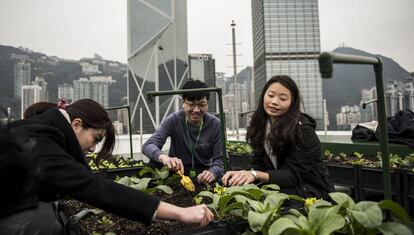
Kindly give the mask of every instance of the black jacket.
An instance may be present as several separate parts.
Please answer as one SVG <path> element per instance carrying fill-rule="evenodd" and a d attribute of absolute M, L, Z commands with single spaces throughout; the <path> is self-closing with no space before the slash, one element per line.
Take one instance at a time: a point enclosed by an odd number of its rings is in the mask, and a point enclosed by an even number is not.
<path fill-rule="evenodd" d="M 328 178 L 329 174 L 326 165 L 323 161 L 321 153 L 321 144 L 315 132 L 316 125 L 314 119 L 306 114 L 302 114 L 299 124 L 302 132 L 304 143 L 297 146 L 299 148 L 287 148 L 277 155 L 277 168 L 276 170 L 263 147 L 259 149 L 255 149 L 253 160 L 253 168 L 258 170 L 267 172 L 269 175 L 269 183 L 273 183 L 279 185 L 281 189 L 288 188 L 296 189 L 296 193 L 303 197 L 309 197 L 328 198 L 328 193 L 334 190 L 333 185 Z"/>
<path fill-rule="evenodd" d="M 56 109 L 52 109 L 40 115 L 34 116 L 32 119 L 16 121 L 14 125 L 18 130 L 36 140 L 36 144 L 33 153 L 38 159 L 41 172 L 39 191 L 39 200 L 47 202 L 56 200 L 61 198 L 67 196 L 130 219 L 137 220 L 146 223 L 150 223 L 153 215 L 160 202 L 158 198 L 146 194 L 142 192 L 120 184 L 96 174 L 92 173 L 87 164 L 75 134 L 65 117 Z"/>

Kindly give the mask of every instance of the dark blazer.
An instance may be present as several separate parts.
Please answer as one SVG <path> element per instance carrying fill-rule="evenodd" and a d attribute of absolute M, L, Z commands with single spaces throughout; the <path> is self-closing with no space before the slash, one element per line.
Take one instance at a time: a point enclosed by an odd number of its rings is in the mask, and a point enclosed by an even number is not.
<path fill-rule="evenodd" d="M 328 193 L 334 190 L 333 185 L 328 178 L 329 174 L 326 165 L 323 161 L 320 142 L 315 132 L 316 123 L 313 118 L 305 114 L 302 114 L 299 123 L 304 142 L 296 148 L 290 147 L 285 148 L 282 152 L 277 155 L 277 168 L 276 170 L 263 147 L 259 149 L 255 149 L 253 160 L 253 168 L 265 172 L 269 173 L 269 183 L 278 184 L 282 189 L 294 189 L 286 192 L 295 193 L 303 197 L 309 197 L 328 198 Z"/>
<path fill-rule="evenodd" d="M 33 153 L 38 159 L 41 172 L 39 191 L 39 200 L 47 202 L 56 200 L 66 196 L 133 220 L 138 220 L 147 224 L 151 222 L 152 217 L 160 202 L 157 197 L 150 196 L 145 193 L 117 183 L 102 176 L 92 173 L 88 166 L 76 137 L 69 123 L 61 113 L 56 109 L 52 109 L 42 114 L 33 117 L 30 119 L 17 121 L 13 124 L 18 130 L 34 139 L 36 143 Z"/>

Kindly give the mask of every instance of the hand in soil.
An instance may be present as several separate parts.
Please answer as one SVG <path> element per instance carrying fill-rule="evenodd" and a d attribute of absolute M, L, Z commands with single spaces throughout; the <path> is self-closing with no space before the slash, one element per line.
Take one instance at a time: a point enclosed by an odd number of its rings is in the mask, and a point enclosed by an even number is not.
<path fill-rule="evenodd" d="M 200 174 L 198 175 L 197 179 L 198 183 L 203 184 L 209 183 L 215 180 L 215 178 L 214 174 L 207 170 L 205 170 Z"/>
<path fill-rule="evenodd" d="M 213 213 L 209 210 L 205 204 L 200 205 L 191 207 L 183 208 L 184 212 L 183 214 L 182 212 L 182 216 L 180 219 L 181 222 L 186 223 L 197 223 L 201 226 L 204 226 L 210 223 L 214 218 L 214 217 Z"/>

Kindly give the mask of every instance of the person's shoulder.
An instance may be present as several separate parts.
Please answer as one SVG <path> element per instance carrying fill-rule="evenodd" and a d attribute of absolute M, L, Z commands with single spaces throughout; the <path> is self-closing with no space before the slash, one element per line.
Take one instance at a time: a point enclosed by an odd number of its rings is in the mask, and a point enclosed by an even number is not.
<path fill-rule="evenodd" d="M 211 113 L 207 113 L 205 114 L 206 116 L 205 120 L 209 122 L 215 123 L 216 124 L 220 124 L 220 119 L 215 115 Z"/>
<path fill-rule="evenodd" d="M 316 127 L 316 122 L 314 118 L 309 115 L 305 113 L 301 113 L 300 117 L 299 118 L 299 123 L 298 123 L 302 128 L 305 127 L 312 127 L 314 130 Z"/>

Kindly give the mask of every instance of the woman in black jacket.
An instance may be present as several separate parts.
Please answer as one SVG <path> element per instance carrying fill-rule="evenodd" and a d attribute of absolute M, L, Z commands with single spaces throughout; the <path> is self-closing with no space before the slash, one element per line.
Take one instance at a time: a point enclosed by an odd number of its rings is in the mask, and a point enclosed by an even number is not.
<path fill-rule="evenodd" d="M 328 171 L 326 166 L 322 159 L 320 142 L 315 132 L 315 122 L 313 118 L 300 112 L 300 97 L 298 88 L 295 83 L 289 76 L 283 75 L 271 78 L 264 86 L 258 106 L 253 115 L 245 137 L 254 150 L 254 158 L 252 170 L 230 171 L 223 176 L 222 180 L 225 185 L 240 185 L 250 183 L 256 180 L 279 185 L 282 192 L 299 195 L 303 197 L 310 197 L 327 198 L 329 192 L 334 191 L 333 187 L 328 178 Z"/>
<path fill-rule="evenodd" d="M 39 195 L 39 201 L 50 202 L 66 196 L 133 220 L 137 220 L 149 224 L 153 218 L 164 218 L 178 220 L 185 223 L 197 223 L 204 225 L 210 222 L 214 216 L 205 205 L 184 208 L 175 206 L 161 201 L 156 197 L 117 183 L 102 176 L 92 173 L 84 157 L 86 153 L 94 151 L 97 144 L 103 140 L 102 149 L 98 154 L 97 158 L 102 159 L 112 152 L 115 140 L 114 128 L 105 109 L 95 101 L 88 99 L 81 99 L 68 106 L 63 106 L 59 109 L 53 108 L 27 119 L 18 121 L 13 124 L 15 129 L 36 141 L 32 154 L 37 158 L 40 170 Z"/>

